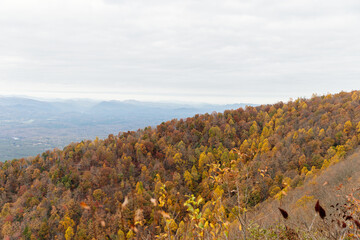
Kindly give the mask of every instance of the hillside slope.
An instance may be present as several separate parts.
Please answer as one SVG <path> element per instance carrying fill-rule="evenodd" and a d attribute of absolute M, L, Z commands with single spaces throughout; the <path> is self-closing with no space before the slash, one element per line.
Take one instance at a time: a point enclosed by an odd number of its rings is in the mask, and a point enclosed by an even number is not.
<path fill-rule="evenodd" d="M 343 234 L 358 229 L 357 233 L 360 234 L 360 226 L 357 226 L 353 220 L 360 220 L 360 202 L 356 203 L 355 199 L 360 200 L 360 147 L 353 151 L 344 159 L 338 163 L 326 168 L 316 170 L 312 173 L 307 175 L 304 180 L 304 184 L 294 189 L 290 189 L 283 195 L 276 198 L 270 198 L 257 206 L 253 210 L 249 215 L 250 222 L 255 223 L 264 228 L 272 228 L 275 222 L 282 222 L 283 218 L 278 209 L 280 207 L 286 211 L 289 216 L 285 223 L 289 226 L 295 226 L 300 232 L 304 232 L 316 239 L 315 235 L 323 230 L 324 234 L 321 234 L 327 239 L 341 239 Z M 313 209 L 319 199 L 327 215 L 323 221 Z M 311 225 L 312 230 L 308 231 Z M 345 222 L 345 227 L 342 226 Z"/>
<path fill-rule="evenodd" d="M 245 212 L 269 198 L 277 198 L 290 189 L 302 186 L 307 177 L 340 161 L 359 145 L 360 135 L 360 92 L 355 92 L 321 96 L 276 104 L 195 116 L 190 118 L 165 122 L 154 128 L 149 127 L 135 132 L 122 133 L 117 136 L 111 135 L 106 139 L 73 143 L 61 150 L 48 151 L 31 159 L 21 159 L 0 163 L 0 217 L 1 237 L 28 239 L 150 239 L 158 238 L 191 239 L 237 239 L 246 233 L 247 222 Z"/>
<path fill-rule="evenodd" d="M 188 117 L 198 113 L 203 113 L 217 111 L 223 111 L 227 109 L 234 109 L 248 105 L 255 106 L 251 104 L 218 105 L 204 104 L 165 103 L 130 101 L 111 101 L 81 100 L 72 99 L 68 100 L 61 100 L 43 101 L 26 98 L 4 97 L 0 97 L 0 161 L 36 155 L 50 149 L 57 148 L 62 148 L 71 142 L 80 141 L 87 139 L 93 139 L 97 136 L 101 138 L 105 138 L 112 133 L 118 133 L 119 131 L 136 130 L 148 126 L 155 126 L 168 119 Z"/>

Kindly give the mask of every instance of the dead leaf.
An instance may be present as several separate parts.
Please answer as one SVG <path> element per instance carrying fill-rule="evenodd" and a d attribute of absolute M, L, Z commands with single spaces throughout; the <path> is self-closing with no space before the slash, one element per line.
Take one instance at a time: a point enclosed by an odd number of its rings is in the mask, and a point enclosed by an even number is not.
<path fill-rule="evenodd" d="M 85 209 L 88 210 L 90 210 L 90 206 L 88 205 L 84 202 L 80 202 L 80 206 Z"/>
<path fill-rule="evenodd" d="M 150 200 L 153 205 L 156 206 L 157 206 L 157 202 L 156 199 L 152 198 Z"/>
<path fill-rule="evenodd" d="M 122 208 L 125 208 L 129 201 L 127 196 L 126 196 L 123 203 L 122 204 Z"/>
<path fill-rule="evenodd" d="M 167 213 L 163 211 L 159 211 L 161 215 L 165 218 L 170 218 L 170 215 Z"/>

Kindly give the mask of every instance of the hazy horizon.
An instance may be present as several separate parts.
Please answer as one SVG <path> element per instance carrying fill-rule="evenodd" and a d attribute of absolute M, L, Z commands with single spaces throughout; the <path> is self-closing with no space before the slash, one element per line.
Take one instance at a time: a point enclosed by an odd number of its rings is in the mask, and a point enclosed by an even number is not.
<path fill-rule="evenodd" d="M 216 106 L 217 105 L 221 106 L 228 105 L 245 104 L 256 105 L 260 105 L 260 104 L 249 102 L 227 102 L 223 103 L 215 102 L 188 101 L 183 99 L 181 100 L 157 100 L 145 98 L 144 99 L 126 98 L 116 97 L 115 94 L 113 98 L 112 95 L 107 95 L 107 97 L 91 97 L 94 95 L 89 94 L 85 94 L 81 96 L 67 97 L 60 96 L 58 97 L 54 96 L 50 96 L 46 97 L 46 96 L 19 94 L 0 94 L 0 98 L 8 98 L 29 99 L 38 101 L 49 102 L 60 102 L 58 103 L 69 101 L 79 101 L 99 103 L 102 102 L 110 102 L 114 101 L 121 102 L 132 102 L 156 104 L 175 104 L 187 106 L 193 106 L 195 107 L 199 105 L 212 105 Z M 266 104 L 268 103 L 263 103 Z"/>
<path fill-rule="evenodd" d="M 62 101 L 71 100 L 102 101 L 133 101 L 157 103 L 174 103 L 194 105 L 199 104 L 216 104 L 220 105 L 245 103 L 246 104 L 255 104 L 259 105 L 264 104 L 273 104 L 281 101 L 283 102 L 287 102 L 293 99 L 302 98 L 309 98 L 313 95 L 319 95 L 334 94 L 343 91 L 348 92 L 360 89 L 351 89 L 350 91 L 342 90 L 331 92 L 312 93 L 301 96 L 283 96 L 273 97 L 270 99 L 266 99 L 253 97 L 243 98 L 239 97 L 239 98 L 234 97 L 229 101 L 229 97 L 213 96 L 199 96 L 196 98 L 185 98 L 182 95 L 169 97 L 169 95 L 155 96 L 148 94 L 139 95 L 141 94 L 124 94 L 92 92 L 87 93 L 85 92 L 76 93 L 70 92 L 37 92 L 11 93 L 4 93 L 0 91 L 0 97 L 13 97 L 28 98 L 43 101 Z"/>

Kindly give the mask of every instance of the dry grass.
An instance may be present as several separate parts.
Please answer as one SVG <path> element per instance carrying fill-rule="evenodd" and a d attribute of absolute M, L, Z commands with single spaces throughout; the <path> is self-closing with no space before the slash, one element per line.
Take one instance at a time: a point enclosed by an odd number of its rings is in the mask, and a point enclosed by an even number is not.
<path fill-rule="evenodd" d="M 296 229 L 300 231 L 311 233 L 316 231 L 322 236 L 328 239 L 342 239 L 352 231 L 355 232 L 354 239 L 359 239 L 355 236 L 360 233 L 360 229 L 358 225 L 360 219 L 359 212 L 360 209 L 355 209 L 354 202 L 356 199 L 360 199 L 360 148 L 351 155 L 342 161 L 320 172 L 310 179 L 307 179 L 303 186 L 297 188 L 290 191 L 280 200 L 269 200 L 258 206 L 256 210 L 252 213 L 251 219 L 262 227 L 266 228 L 272 226 L 277 223 L 285 224 L 286 228 Z M 320 237 L 312 236 L 316 239 L 321 239 Z"/>

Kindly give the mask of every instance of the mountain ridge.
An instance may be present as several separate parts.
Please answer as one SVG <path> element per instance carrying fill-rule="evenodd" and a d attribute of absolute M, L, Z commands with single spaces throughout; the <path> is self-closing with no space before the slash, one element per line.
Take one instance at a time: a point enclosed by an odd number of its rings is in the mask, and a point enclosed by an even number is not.
<path fill-rule="evenodd" d="M 34 155 L 55 147 L 62 148 L 72 142 L 80 141 L 86 139 L 93 139 L 97 136 L 104 139 L 109 133 L 116 134 L 120 131 L 136 130 L 148 126 L 154 126 L 169 119 L 176 118 L 190 117 L 196 113 L 202 113 L 216 111 L 224 111 L 229 105 L 218 105 L 198 104 L 192 105 L 188 104 L 158 103 L 134 101 L 104 101 L 82 100 L 43 101 L 26 98 L 14 97 L 0 97 L 0 130 L 2 133 L 0 140 L 0 161 L 29 156 Z M 236 104 L 232 107 L 245 107 L 246 104 Z M 14 137 L 19 140 L 14 141 Z"/>
<path fill-rule="evenodd" d="M 164 122 L 155 127 L 148 127 L 115 135 L 111 134 L 105 139 L 88 140 L 70 144 L 62 150 L 54 149 L 32 158 L 9 161 L 0 164 L 0 200 L 1 212 L 0 217 L 1 237 L 29 239 L 33 238 L 46 239 L 138 239 L 145 238 L 156 239 L 238 239 L 244 237 L 251 239 L 261 239 L 273 236 L 287 236 L 290 232 L 289 227 L 283 224 L 274 230 L 260 230 L 246 220 L 247 213 L 267 199 L 281 199 L 283 195 L 303 185 L 305 180 L 314 177 L 318 171 L 340 162 L 360 144 L 360 103 L 359 90 L 348 93 L 344 92 L 274 104 L 228 110 L 222 113 L 198 114 L 192 117 Z M 327 236 L 317 221 L 314 235 Z M 349 234 L 357 234 L 355 222 L 351 222 L 355 228 L 346 228 Z M 312 232 L 303 232 L 309 236 Z"/>

